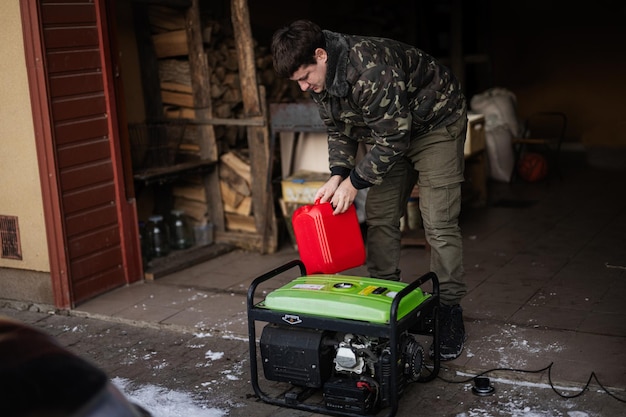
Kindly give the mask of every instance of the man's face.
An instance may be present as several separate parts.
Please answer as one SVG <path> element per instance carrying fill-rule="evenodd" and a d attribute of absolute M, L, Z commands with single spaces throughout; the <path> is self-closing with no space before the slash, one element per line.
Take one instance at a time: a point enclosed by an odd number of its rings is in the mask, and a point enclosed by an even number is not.
<path fill-rule="evenodd" d="M 302 66 L 291 75 L 290 79 L 298 83 L 302 91 L 305 91 L 319 93 L 325 89 L 325 81 L 327 68 L 326 64 L 327 58 L 326 52 L 322 49 L 317 49 L 315 57 L 316 59 L 316 63 Z"/>

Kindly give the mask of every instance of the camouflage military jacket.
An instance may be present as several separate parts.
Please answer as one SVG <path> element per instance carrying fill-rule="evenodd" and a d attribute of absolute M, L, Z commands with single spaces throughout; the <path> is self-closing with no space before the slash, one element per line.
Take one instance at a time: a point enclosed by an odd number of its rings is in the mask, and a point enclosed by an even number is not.
<path fill-rule="evenodd" d="M 329 162 L 332 175 L 351 176 L 352 182 L 358 189 L 381 183 L 383 177 L 421 134 L 453 122 L 461 115 L 466 105 L 459 83 L 449 69 L 437 63 L 434 58 L 414 47 L 390 39 L 345 35 L 325 30 L 327 58 L 326 89 L 319 94 L 311 93 L 312 98 L 318 105 L 321 117 L 327 127 L 329 135 Z M 374 146 L 357 165 L 355 159 L 359 141 Z"/>

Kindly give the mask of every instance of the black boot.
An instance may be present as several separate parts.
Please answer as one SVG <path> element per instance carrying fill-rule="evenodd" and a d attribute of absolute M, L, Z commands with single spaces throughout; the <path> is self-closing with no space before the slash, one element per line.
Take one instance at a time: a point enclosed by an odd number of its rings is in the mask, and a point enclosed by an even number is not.
<path fill-rule="evenodd" d="M 462 315 L 463 311 L 461 306 L 457 304 L 453 306 L 441 304 L 439 310 L 439 324 L 440 358 L 443 361 L 456 359 L 462 352 L 466 338 L 465 329 Z M 432 345 L 430 351 L 431 356 L 434 356 Z"/>

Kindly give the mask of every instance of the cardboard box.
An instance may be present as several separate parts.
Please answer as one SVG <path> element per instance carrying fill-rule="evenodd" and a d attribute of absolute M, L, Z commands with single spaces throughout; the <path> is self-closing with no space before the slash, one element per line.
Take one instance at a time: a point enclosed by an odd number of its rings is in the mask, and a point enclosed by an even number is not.
<path fill-rule="evenodd" d="M 483 114 L 468 114 L 468 125 L 464 150 L 464 155 L 467 157 L 485 149 L 486 144 L 485 135 L 485 119 Z"/>
<path fill-rule="evenodd" d="M 329 173 L 324 173 L 308 171 L 300 171 L 286 178 L 282 182 L 282 197 L 285 202 L 305 204 L 313 204 L 315 195 L 318 189 L 329 179 L 330 175 Z"/>

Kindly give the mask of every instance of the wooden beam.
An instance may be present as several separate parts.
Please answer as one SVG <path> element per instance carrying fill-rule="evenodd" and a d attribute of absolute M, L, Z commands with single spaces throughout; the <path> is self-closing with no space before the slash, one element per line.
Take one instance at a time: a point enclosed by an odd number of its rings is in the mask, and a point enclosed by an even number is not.
<path fill-rule="evenodd" d="M 199 0 L 191 0 L 191 5 L 186 11 L 185 15 L 191 82 L 193 92 L 196 116 L 201 119 L 212 119 L 212 111 L 210 79 L 207 57 L 204 48 L 200 15 Z M 207 206 L 210 218 L 216 231 L 225 231 L 225 225 L 224 213 L 219 183 L 218 169 L 216 169 L 205 175 L 205 187 L 208 198 Z M 218 161 L 218 152 L 214 128 L 210 125 L 203 125 L 198 127 L 200 154 L 201 159 Z"/>
<path fill-rule="evenodd" d="M 247 127 L 247 133 L 253 182 L 252 187 L 252 200 L 255 223 L 257 229 L 262 237 L 262 253 L 273 253 L 277 248 L 277 229 L 272 190 L 269 179 L 269 130 L 267 126 L 263 127 Z M 267 118 L 267 112 L 264 108 L 257 79 L 255 63 L 254 48 L 247 0 L 231 0 L 231 17 L 237 49 L 241 90 L 245 117 L 260 117 Z"/>

